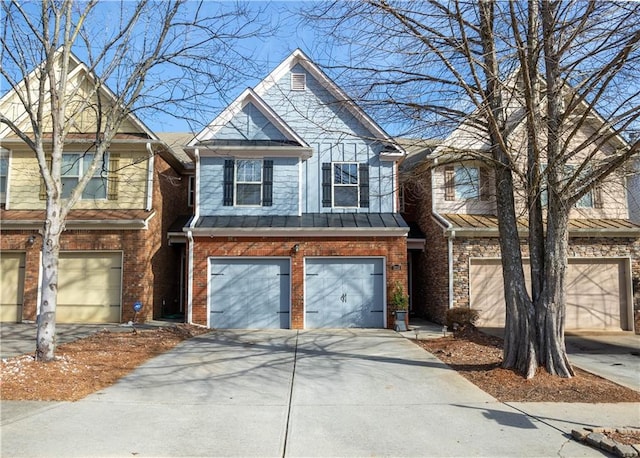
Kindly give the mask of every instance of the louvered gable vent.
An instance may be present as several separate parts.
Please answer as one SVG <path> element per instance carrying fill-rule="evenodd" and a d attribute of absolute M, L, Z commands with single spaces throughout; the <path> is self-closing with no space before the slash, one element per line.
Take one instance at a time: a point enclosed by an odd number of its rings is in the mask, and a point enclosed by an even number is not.
<path fill-rule="evenodd" d="M 291 90 L 294 91 L 305 91 L 306 89 L 306 74 L 302 73 L 291 73 Z"/>

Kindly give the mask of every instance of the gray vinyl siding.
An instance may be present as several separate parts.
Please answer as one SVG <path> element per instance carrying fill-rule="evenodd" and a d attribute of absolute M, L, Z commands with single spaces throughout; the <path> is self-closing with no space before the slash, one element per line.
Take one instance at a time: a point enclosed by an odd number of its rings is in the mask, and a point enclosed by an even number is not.
<path fill-rule="evenodd" d="M 202 157 L 201 162 L 200 193 L 201 197 L 200 208 L 200 214 L 204 216 L 209 215 L 220 215 L 224 216 L 241 215 L 257 216 L 272 215 L 286 216 L 291 215 L 298 215 L 299 188 L 298 187 L 299 167 L 297 158 L 265 158 L 273 160 L 273 205 L 257 207 L 235 206 L 223 206 L 224 158 L 216 157 Z"/>

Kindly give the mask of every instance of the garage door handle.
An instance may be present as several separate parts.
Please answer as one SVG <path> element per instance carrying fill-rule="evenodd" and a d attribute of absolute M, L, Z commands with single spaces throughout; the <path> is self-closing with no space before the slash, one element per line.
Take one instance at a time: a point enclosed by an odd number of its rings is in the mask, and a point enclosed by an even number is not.
<path fill-rule="evenodd" d="M 320 313 L 317 311 L 306 311 L 306 313 Z"/>
<path fill-rule="evenodd" d="M 369 312 L 374 313 L 381 313 L 384 311 L 382 310 L 372 310 Z"/>
<path fill-rule="evenodd" d="M 217 311 L 213 310 L 209 313 L 224 313 L 224 310 L 220 311 Z"/>
<path fill-rule="evenodd" d="M 287 314 L 291 312 L 288 311 L 277 311 L 276 314 Z"/>

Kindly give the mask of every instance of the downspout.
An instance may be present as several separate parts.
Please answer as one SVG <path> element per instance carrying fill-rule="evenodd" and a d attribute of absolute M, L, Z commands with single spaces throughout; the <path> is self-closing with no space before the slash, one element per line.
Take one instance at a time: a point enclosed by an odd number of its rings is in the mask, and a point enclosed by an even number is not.
<path fill-rule="evenodd" d="M 147 152 L 149 153 L 149 163 L 147 179 L 147 188 L 146 205 L 145 210 L 150 211 L 153 207 L 153 183 L 155 160 L 155 155 L 152 149 L 151 143 L 147 142 L 146 145 Z"/>
<path fill-rule="evenodd" d="M 435 200 L 433 197 L 433 168 L 431 171 L 431 186 L 432 214 L 439 224 L 443 226 L 443 234 L 447 239 L 447 252 L 448 274 L 448 308 L 452 310 L 454 303 L 454 283 L 453 279 L 454 275 L 453 256 L 453 241 L 455 237 L 455 232 L 452 228 L 452 224 L 436 211 Z M 436 157 L 434 160 L 434 165 L 437 165 L 438 161 Z"/>
<path fill-rule="evenodd" d="M 194 151 L 195 161 L 195 181 L 194 214 L 190 224 L 187 230 L 188 250 L 188 263 L 187 308 L 187 321 L 189 324 L 193 324 L 193 309 L 193 283 L 194 261 L 194 247 L 193 230 L 199 218 L 199 212 L 200 190 L 199 186 L 200 180 L 200 159 L 199 150 L 197 147 Z"/>

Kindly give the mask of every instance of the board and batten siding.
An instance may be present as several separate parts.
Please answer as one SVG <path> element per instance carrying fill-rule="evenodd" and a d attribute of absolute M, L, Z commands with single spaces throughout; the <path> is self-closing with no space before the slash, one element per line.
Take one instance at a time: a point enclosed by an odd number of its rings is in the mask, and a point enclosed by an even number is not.
<path fill-rule="evenodd" d="M 373 213 L 393 211 L 394 191 L 396 187 L 393 162 L 379 161 L 379 153 L 385 148 L 379 141 L 369 140 L 374 136 L 346 108 L 340 105 L 327 89 L 322 86 L 314 77 L 298 64 L 265 93 L 261 95 L 263 99 L 284 121 L 314 149 L 314 153 L 303 165 L 302 213 L 329 212 L 369 212 Z M 324 162 L 366 162 L 369 166 L 370 205 L 366 208 L 334 208 L 322 206 L 322 176 L 321 169 Z M 306 77 L 306 91 L 291 91 L 291 73 L 304 73 Z M 277 166 L 274 162 L 274 173 Z"/>
<path fill-rule="evenodd" d="M 299 158 L 264 158 L 273 160 L 273 191 L 272 198 L 274 203 L 270 206 L 223 206 L 224 167 L 225 157 L 202 157 L 200 161 L 201 172 L 200 181 L 200 193 L 202 197 L 200 204 L 200 215 L 212 215 L 231 216 L 235 215 L 252 216 L 298 216 L 299 176 Z"/>

